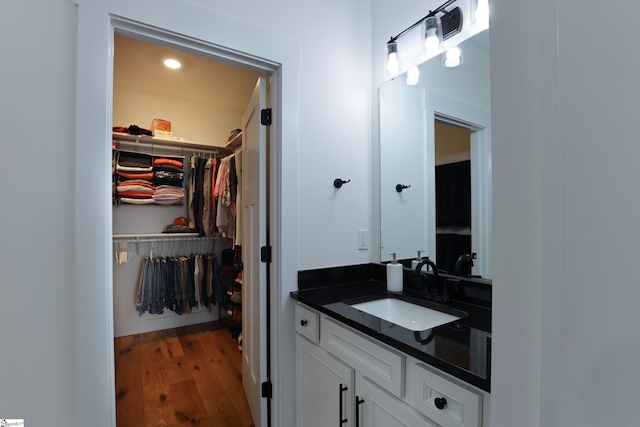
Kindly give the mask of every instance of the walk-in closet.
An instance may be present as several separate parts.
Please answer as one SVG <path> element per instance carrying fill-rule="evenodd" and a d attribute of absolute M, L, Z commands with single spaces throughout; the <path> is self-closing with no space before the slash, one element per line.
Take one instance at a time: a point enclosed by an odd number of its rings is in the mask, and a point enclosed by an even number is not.
<path fill-rule="evenodd" d="M 116 379 L 117 427 L 190 423 L 209 426 L 254 426 L 242 383 L 242 339 L 243 245 L 241 204 L 243 169 L 243 114 L 260 76 L 255 72 L 215 60 L 205 55 L 174 48 L 127 34 L 116 34 L 114 42 L 112 163 L 114 348 Z M 179 61 L 181 67 L 172 70 L 162 63 L 169 58 Z"/>

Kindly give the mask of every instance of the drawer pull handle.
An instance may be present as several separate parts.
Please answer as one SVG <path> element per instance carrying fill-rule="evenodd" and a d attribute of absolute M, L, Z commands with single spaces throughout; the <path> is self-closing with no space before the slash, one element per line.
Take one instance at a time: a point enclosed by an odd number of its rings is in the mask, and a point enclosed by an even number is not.
<path fill-rule="evenodd" d="M 343 418 L 343 392 L 348 390 L 348 387 L 343 385 L 344 384 L 339 384 L 339 419 L 340 425 L 344 424 L 348 422 L 348 418 Z"/>
<path fill-rule="evenodd" d="M 442 397 L 443 398 L 436 398 L 434 399 L 434 403 L 437 409 L 441 410 L 445 407 L 447 403 L 446 398 Z"/>
<path fill-rule="evenodd" d="M 303 327 L 305 327 L 308 323 L 309 322 L 305 319 L 303 319 L 300 321 L 300 325 Z"/>
<path fill-rule="evenodd" d="M 356 427 L 360 427 L 360 406 L 363 402 L 364 404 L 364 399 L 360 399 L 359 396 L 356 395 Z"/>

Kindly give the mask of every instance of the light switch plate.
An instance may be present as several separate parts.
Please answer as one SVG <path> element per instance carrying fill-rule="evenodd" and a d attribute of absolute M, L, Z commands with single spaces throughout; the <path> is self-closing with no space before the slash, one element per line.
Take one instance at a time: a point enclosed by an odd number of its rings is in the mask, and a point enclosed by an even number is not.
<path fill-rule="evenodd" d="M 369 242 L 369 240 L 368 229 L 359 229 L 358 232 L 358 250 L 368 250 Z"/>

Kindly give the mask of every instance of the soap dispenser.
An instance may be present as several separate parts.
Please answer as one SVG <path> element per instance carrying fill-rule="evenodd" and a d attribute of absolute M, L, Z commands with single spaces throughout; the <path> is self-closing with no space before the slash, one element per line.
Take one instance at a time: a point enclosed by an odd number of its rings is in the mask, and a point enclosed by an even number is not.
<path fill-rule="evenodd" d="M 387 281 L 387 291 L 392 292 L 402 292 L 403 288 L 403 266 L 397 262 L 396 257 L 396 253 L 392 253 L 392 261 L 388 263 L 386 267 Z"/>
<path fill-rule="evenodd" d="M 421 255 L 421 253 L 426 252 L 423 250 L 418 250 L 417 253 L 417 258 L 411 261 L 411 270 L 415 270 L 417 266 L 423 259 L 423 258 Z M 423 266 L 421 270 L 424 271 L 426 271 L 426 266 L 427 265 Z"/>

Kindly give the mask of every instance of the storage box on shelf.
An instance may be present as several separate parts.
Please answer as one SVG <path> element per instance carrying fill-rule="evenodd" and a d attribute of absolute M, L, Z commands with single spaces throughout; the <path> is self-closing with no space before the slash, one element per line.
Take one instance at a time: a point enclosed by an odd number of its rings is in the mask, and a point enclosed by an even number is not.
<path fill-rule="evenodd" d="M 160 119 L 153 119 L 151 125 L 151 130 L 154 138 L 155 137 L 171 139 L 172 137 L 171 122 L 166 120 Z"/>

